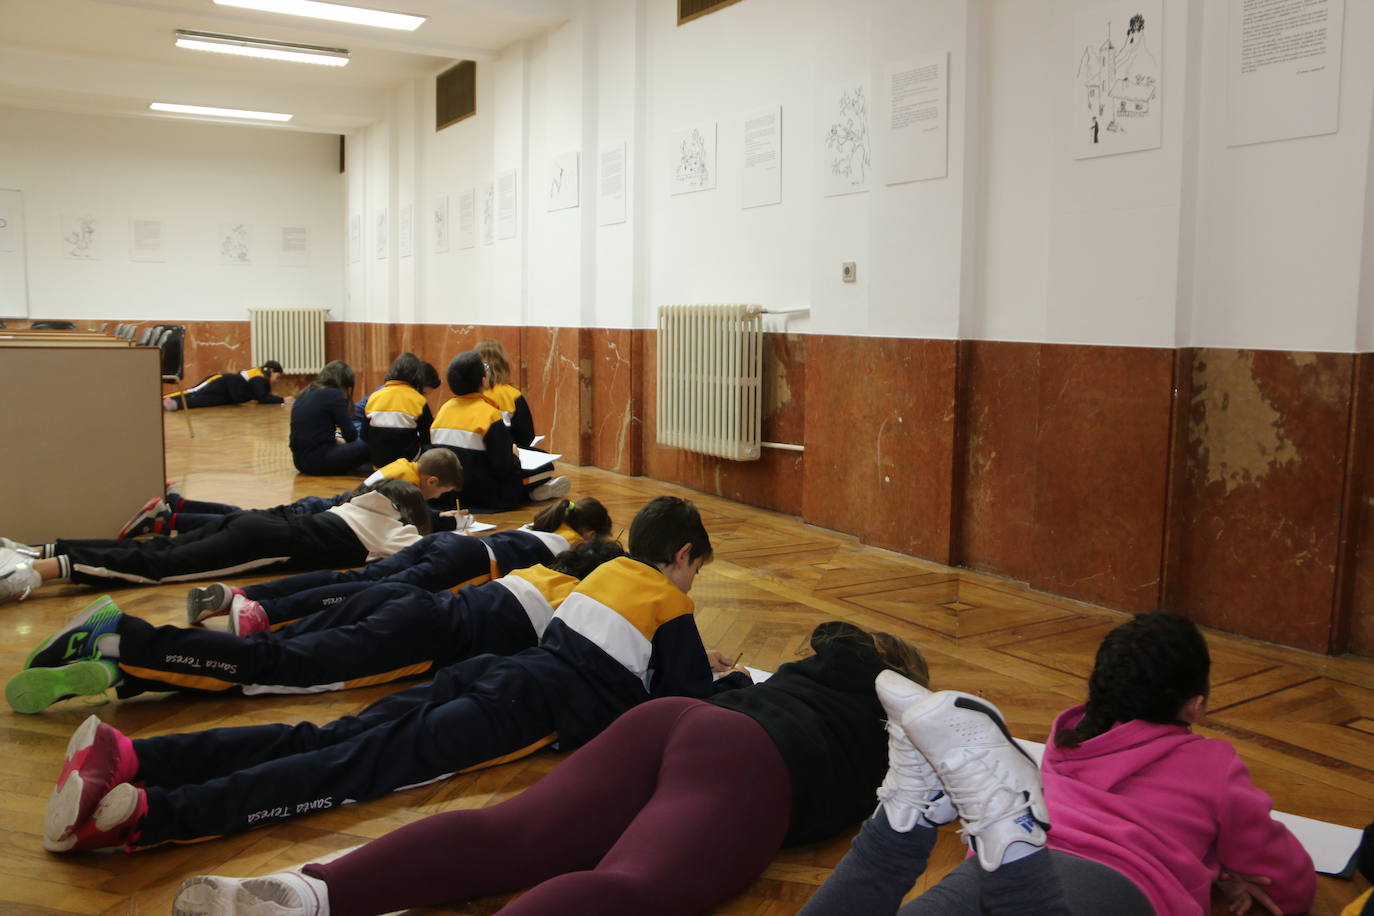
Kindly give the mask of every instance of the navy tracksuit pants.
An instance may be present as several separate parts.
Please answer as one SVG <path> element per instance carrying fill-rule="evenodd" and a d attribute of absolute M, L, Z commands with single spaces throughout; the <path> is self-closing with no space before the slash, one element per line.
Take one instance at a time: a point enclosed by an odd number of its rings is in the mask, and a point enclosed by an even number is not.
<path fill-rule="evenodd" d="M 448 532 L 430 534 L 393 555 L 358 569 L 307 573 L 244 587 L 245 596 L 262 603 L 273 628 L 321 611 L 369 585 L 384 581 L 413 585 L 430 591 L 449 590 L 481 583 L 519 569 L 549 562 L 554 556 L 542 540 L 526 531 L 499 531 L 480 538 Z"/>
<path fill-rule="evenodd" d="M 265 512 L 250 511 L 222 517 L 218 522 L 176 538 L 161 535 L 142 540 L 97 539 L 81 540 L 57 539 L 54 552 L 69 557 L 73 582 L 104 587 L 123 584 L 147 584 L 244 574 L 273 565 L 299 569 L 352 566 L 365 562 L 368 552 L 345 521 L 333 513 L 284 517 Z"/>
<path fill-rule="evenodd" d="M 308 722 L 224 728 L 134 740 L 140 766 L 136 778 L 145 784 L 149 806 L 136 846 L 149 846 L 171 841 L 188 841 L 239 832 L 251 827 L 367 799 L 529 753 L 550 742 L 555 728 L 555 705 L 578 701 L 577 674 L 570 668 L 560 676 L 548 677 L 547 664 L 526 666 L 519 659 L 484 655 L 442 668 L 433 681 L 381 699 L 361 712 L 318 727 Z"/>
<path fill-rule="evenodd" d="M 346 600 L 277 631 L 241 637 L 223 631 L 155 625 L 127 614 L 119 623 L 121 680 L 116 689 L 121 699 L 150 691 L 222 692 L 240 686 L 245 693 L 309 693 L 373 685 L 416 676 L 480 653 L 510 655 L 537 644 L 537 636 L 527 614 L 505 585 L 494 583 L 455 594 L 429 591 L 400 583 L 364 583 L 358 592 Z"/>

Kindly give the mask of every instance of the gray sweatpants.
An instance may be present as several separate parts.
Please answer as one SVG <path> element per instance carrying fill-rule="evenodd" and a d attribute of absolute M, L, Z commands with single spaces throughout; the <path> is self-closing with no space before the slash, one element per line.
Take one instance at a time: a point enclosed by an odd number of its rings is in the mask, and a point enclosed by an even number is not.
<path fill-rule="evenodd" d="M 1045 849 L 986 873 L 975 858 L 967 859 L 921 896 L 901 907 L 901 900 L 924 871 L 938 832 L 933 828 L 918 826 L 906 834 L 892 830 L 881 807 L 865 822 L 846 856 L 801 912 L 800 916 L 1025 916 L 1096 916 L 1105 912 L 1120 916 L 1156 916 L 1146 897 L 1128 878 L 1111 868 L 1071 854 Z"/>

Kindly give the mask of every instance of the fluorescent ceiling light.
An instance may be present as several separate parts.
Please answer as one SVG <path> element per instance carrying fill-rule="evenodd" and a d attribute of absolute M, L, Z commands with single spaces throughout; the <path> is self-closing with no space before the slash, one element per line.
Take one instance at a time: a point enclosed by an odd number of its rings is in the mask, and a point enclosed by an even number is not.
<path fill-rule="evenodd" d="M 276 60 L 341 67 L 349 62 L 348 50 L 286 42 L 180 29 L 175 31 L 175 45 L 181 48 Z"/>
<path fill-rule="evenodd" d="M 291 120 L 293 115 L 287 114 L 178 104 L 159 102 L 154 102 L 149 105 L 151 110 L 174 113 L 250 119 L 283 122 Z"/>
<path fill-rule="evenodd" d="M 426 21 L 427 17 L 310 0 L 213 0 L 216 4 L 276 13 L 309 17 L 383 28 L 413 31 Z"/>

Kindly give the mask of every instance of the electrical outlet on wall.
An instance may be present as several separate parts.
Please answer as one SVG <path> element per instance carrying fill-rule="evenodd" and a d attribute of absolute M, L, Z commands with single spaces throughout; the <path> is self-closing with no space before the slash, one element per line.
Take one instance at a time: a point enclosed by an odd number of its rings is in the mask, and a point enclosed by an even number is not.
<path fill-rule="evenodd" d="M 851 283 L 856 281 L 856 262 L 842 262 L 842 282 Z"/>

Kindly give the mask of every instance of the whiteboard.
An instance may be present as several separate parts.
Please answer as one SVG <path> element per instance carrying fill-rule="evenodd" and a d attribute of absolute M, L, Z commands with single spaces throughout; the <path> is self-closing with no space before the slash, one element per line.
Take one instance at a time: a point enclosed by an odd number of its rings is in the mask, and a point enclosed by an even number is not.
<path fill-rule="evenodd" d="M 27 295 L 26 252 L 22 190 L 0 189 L 0 318 L 27 317 L 29 313 Z"/>

